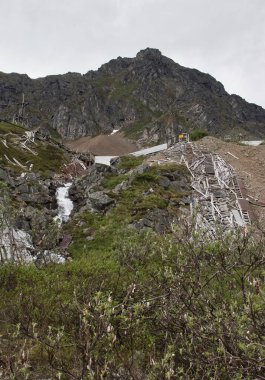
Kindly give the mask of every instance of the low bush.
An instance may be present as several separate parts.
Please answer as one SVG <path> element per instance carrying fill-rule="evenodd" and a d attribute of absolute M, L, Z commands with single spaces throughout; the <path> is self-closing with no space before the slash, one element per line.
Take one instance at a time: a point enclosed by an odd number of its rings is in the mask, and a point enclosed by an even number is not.
<path fill-rule="evenodd" d="M 130 155 L 126 156 L 121 157 L 120 161 L 117 166 L 119 168 L 117 169 L 122 169 L 129 170 L 133 169 L 142 164 L 143 160 L 144 160 L 144 156 L 137 157 Z"/>
<path fill-rule="evenodd" d="M 121 183 L 127 179 L 128 179 L 128 176 L 126 175 L 118 175 L 114 173 L 107 173 L 105 176 L 104 181 L 103 179 L 102 185 L 107 189 L 114 189 L 117 185 Z"/>
<path fill-rule="evenodd" d="M 120 230 L 120 234 L 112 248 L 112 253 L 101 251 L 98 255 L 73 261 L 59 266 L 52 265 L 38 269 L 33 266 L 1 265 L 0 270 L 0 293 L 1 373 L 3 378 L 31 379 L 48 378 L 65 380 L 129 378 L 142 379 L 262 379 L 265 368 L 264 360 L 265 350 L 264 325 L 265 315 L 264 290 L 264 241 L 236 234 L 230 236 L 222 234 L 213 241 L 195 233 L 191 240 L 188 230 L 178 227 L 172 235 L 158 236 L 153 233 L 139 233 L 131 228 Z"/>
<path fill-rule="evenodd" d="M 208 136 L 208 132 L 207 132 L 203 130 L 198 129 L 194 129 L 189 135 L 190 139 L 190 141 L 196 141 L 202 139 L 204 137 Z"/>

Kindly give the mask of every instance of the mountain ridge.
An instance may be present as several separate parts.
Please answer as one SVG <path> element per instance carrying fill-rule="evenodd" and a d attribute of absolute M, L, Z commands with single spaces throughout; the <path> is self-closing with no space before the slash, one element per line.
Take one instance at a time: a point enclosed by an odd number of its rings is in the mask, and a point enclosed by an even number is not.
<path fill-rule="evenodd" d="M 202 129 L 210 134 L 223 137 L 228 135 L 234 137 L 239 135 L 245 138 L 260 138 L 265 136 L 265 110 L 260 106 L 247 102 L 238 95 L 229 95 L 225 90 L 224 86 L 209 74 L 203 73 L 196 69 L 186 68 L 166 57 L 157 49 L 148 48 L 138 52 L 135 58 L 125 58 L 119 57 L 104 64 L 97 70 L 90 70 L 85 74 L 69 73 L 32 79 L 25 74 L 8 74 L 0 73 L 0 119 L 11 121 L 23 92 L 28 103 L 27 111 L 29 123 L 32 127 L 40 126 L 44 129 L 54 130 L 65 139 L 74 139 L 85 136 L 95 136 L 102 133 L 109 133 L 114 129 L 120 129 L 130 138 L 138 141 L 155 143 L 171 138 L 182 130 Z"/>

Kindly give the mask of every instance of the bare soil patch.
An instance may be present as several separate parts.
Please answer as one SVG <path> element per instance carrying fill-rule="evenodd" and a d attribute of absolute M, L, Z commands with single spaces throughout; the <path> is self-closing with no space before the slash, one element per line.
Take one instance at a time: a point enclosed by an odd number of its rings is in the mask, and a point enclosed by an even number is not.
<path fill-rule="evenodd" d="M 133 152 L 139 149 L 135 143 L 127 139 L 121 134 L 116 133 L 116 134 L 108 136 L 109 135 L 99 135 L 93 138 L 89 137 L 83 137 L 74 141 L 68 141 L 64 142 L 64 145 L 73 151 L 80 153 L 86 153 L 90 152 L 96 155 L 116 156 L 125 155 Z"/>

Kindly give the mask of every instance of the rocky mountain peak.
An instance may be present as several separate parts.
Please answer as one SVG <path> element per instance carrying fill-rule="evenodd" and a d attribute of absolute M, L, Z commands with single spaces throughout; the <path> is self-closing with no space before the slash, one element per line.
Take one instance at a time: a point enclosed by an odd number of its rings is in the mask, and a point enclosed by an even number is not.
<path fill-rule="evenodd" d="M 151 48 L 147 48 L 142 50 L 141 50 L 137 53 L 136 58 L 137 59 L 147 59 L 152 60 L 157 59 L 161 59 L 162 55 L 162 54 L 159 49 Z"/>
<path fill-rule="evenodd" d="M 12 121 L 23 91 L 28 105 L 26 111 L 30 126 L 35 127 L 39 126 L 47 128 L 67 139 L 74 139 L 84 136 L 95 136 L 102 133 L 110 134 L 113 129 L 122 130 L 126 136 L 143 143 L 150 143 L 164 142 L 168 135 L 176 134 L 181 130 L 202 129 L 215 136 L 236 136 L 240 134 L 246 138 L 263 138 L 265 134 L 265 110 L 261 107 L 248 103 L 238 96 L 230 95 L 226 92 L 222 84 L 209 75 L 193 69 L 183 67 L 163 55 L 158 49 L 147 48 L 138 52 L 135 58 L 128 58 L 118 57 L 101 66 L 97 71 L 90 71 L 84 75 L 73 73 L 51 76 L 34 80 L 18 74 L 6 74 L 0 73 L 0 119 Z M 167 123 L 169 114 L 171 122 Z"/>

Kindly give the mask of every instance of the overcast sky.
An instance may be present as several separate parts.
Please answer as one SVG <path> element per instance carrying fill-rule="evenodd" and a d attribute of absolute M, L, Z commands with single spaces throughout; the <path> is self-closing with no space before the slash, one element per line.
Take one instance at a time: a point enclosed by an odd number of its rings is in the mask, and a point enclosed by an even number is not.
<path fill-rule="evenodd" d="M 257 103 L 265 108 L 265 0 L 7 0 L 0 0 L 0 71 L 26 73 L 33 78 L 72 71 L 84 73 L 92 69 L 96 69 L 104 63 L 118 56 L 134 57 L 138 51 L 147 47 L 158 48 L 165 55 L 184 66 L 193 67 L 210 74 L 223 83 L 228 93 L 237 93 L 248 101 Z"/>

